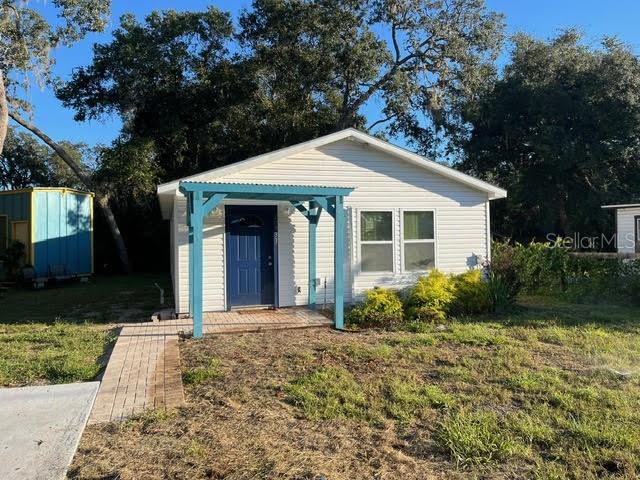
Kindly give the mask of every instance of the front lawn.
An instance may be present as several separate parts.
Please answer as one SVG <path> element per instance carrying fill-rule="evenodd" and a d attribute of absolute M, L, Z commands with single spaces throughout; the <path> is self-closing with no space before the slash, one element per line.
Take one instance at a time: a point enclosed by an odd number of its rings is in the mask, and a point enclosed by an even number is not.
<path fill-rule="evenodd" d="M 171 298 L 166 275 L 133 275 L 131 276 L 95 277 L 87 283 L 69 284 L 41 290 L 11 290 L 0 298 L 0 386 L 12 386 L 93 380 L 104 367 L 107 354 L 116 338 L 115 324 L 130 321 L 147 321 L 159 303 L 159 293 L 153 283 L 158 282 L 165 290 L 165 298 Z"/>
<path fill-rule="evenodd" d="M 328 329 L 212 337 L 182 342 L 181 350 L 188 405 L 168 414 L 152 412 L 126 422 L 88 427 L 69 474 L 71 478 L 135 478 L 322 479 L 527 478 L 636 478 L 640 473 L 640 309 L 611 306 L 568 305 L 531 298 L 521 313 L 467 322 L 452 322 L 443 327 L 428 327 L 419 333 L 381 332 L 339 333 Z"/>

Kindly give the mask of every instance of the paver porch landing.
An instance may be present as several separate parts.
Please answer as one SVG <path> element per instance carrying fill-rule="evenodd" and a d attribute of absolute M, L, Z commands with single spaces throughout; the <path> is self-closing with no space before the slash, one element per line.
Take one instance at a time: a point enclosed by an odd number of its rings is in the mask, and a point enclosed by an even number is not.
<path fill-rule="evenodd" d="M 193 330 L 192 318 L 127 324 L 123 325 L 105 370 L 89 420 L 89 424 L 121 420 L 148 409 L 166 409 L 181 405 L 184 401 L 178 341 L 181 334 L 191 334 Z M 330 327 L 334 322 L 320 313 L 304 308 L 293 307 L 274 310 L 252 310 L 225 312 L 204 313 L 204 334 L 226 334 L 297 328 Z"/>

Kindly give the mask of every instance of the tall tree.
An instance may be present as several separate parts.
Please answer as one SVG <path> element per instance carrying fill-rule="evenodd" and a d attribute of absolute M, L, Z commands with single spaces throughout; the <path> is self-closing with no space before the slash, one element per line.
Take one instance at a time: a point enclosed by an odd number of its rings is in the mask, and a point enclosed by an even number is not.
<path fill-rule="evenodd" d="M 285 111 L 292 98 L 306 98 L 314 109 L 329 109 L 334 114 L 332 130 L 355 126 L 373 129 L 385 127 L 387 133 L 403 136 L 418 149 L 433 152 L 438 129 L 457 127 L 461 98 L 470 94 L 493 76 L 493 63 L 502 43 L 503 20 L 501 15 L 488 11 L 483 0 L 457 0 L 428 2 L 413 0 L 313 0 L 309 1 L 273 0 L 255 0 L 252 9 L 241 15 L 241 44 L 252 51 L 252 61 L 256 64 L 265 97 L 277 105 L 277 111 Z M 381 114 L 367 124 L 362 112 L 363 106 L 375 99 Z"/>
<path fill-rule="evenodd" d="M 628 47 L 611 38 L 603 40 L 601 48 L 591 48 L 583 44 L 581 35 L 575 31 L 568 31 L 547 42 L 522 35 L 515 36 L 510 61 L 505 68 L 503 77 L 475 101 L 467 104 L 465 118 L 473 128 L 464 144 L 467 155 L 461 166 L 469 172 L 500 184 L 509 189 L 509 198 L 503 201 L 492 216 L 497 232 L 520 239 L 545 238 L 546 233 L 595 235 L 607 230 L 609 216 L 600 209 L 601 204 L 640 200 L 640 141 L 640 61 Z"/>
<path fill-rule="evenodd" d="M 368 127 L 362 111 L 371 101 L 382 102 L 380 117 L 371 122 L 375 132 L 403 135 L 424 151 L 433 146 L 432 137 L 437 127 L 454 126 L 458 120 L 460 100 L 492 77 L 491 63 L 502 40 L 502 17 L 486 10 L 483 0 L 451 0 L 444 2 L 381 0 L 255 0 L 251 9 L 241 12 L 238 31 L 234 31 L 231 15 L 213 7 L 197 12 L 156 11 L 141 22 L 131 15 L 123 16 L 111 42 L 95 46 L 93 63 L 75 71 L 70 81 L 58 89 L 58 96 L 80 121 L 116 113 L 123 121 L 122 135 L 113 147 L 118 153 L 131 149 L 133 156 L 105 156 L 108 164 L 117 168 L 102 169 L 115 189 L 137 182 L 148 191 L 134 198 L 124 187 L 118 207 L 137 203 L 136 212 L 149 212 L 140 220 L 147 223 L 144 230 L 153 231 L 155 222 L 150 205 L 155 201 L 149 177 L 159 181 L 181 177 L 313 138 L 347 126 Z M 134 176 L 126 164 L 144 155 L 144 172 Z M 125 218 L 138 217 L 131 209 Z"/>
<path fill-rule="evenodd" d="M 7 132 L 9 118 L 28 130 L 51 148 L 67 165 L 84 187 L 95 191 L 97 203 L 109 226 L 118 250 L 120 260 L 125 270 L 130 270 L 130 264 L 124 241 L 109 205 L 108 195 L 93 182 L 90 174 L 62 144 L 56 142 L 22 115 L 29 112 L 33 108 L 23 93 L 28 90 L 29 83 L 35 80 L 42 86 L 52 83 L 51 70 L 53 60 L 50 56 L 51 50 L 59 46 L 68 46 L 83 38 L 90 32 L 102 31 L 106 26 L 111 2 L 107 0 L 53 0 L 53 4 L 60 21 L 49 22 L 33 3 L 17 0 L 0 0 L 0 155 L 3 149 Z"/>
<path fill-rule="evenodd" d="M 48 185 L 51 180 L 52 173 L 48 161 L 50 157 L 50 150 L 37 141 L 32 135 L 21 132 L 16 132 L 9 128 L 6 136 L 5 147 L 0 157 L 0 189 L 17 189 L 29 187 L 36 185 Z"/>
<path fill-rule="evenodd" d="M 78 188 L 83 188 L 80 182 L 62 159 L 49 148 L 41 143 L 32 135 L 25 132 L 16 131 L 9 127 L 3 152 L 0 156 L 0 189 L 17 189 L 35 186 L 56 186 Z M 83 164 L 87 155 L 87 146 L 80 144 L 76 144 L 66 141 L 61 143 L 76 163 Z"/>
<path fill-rule="evenodd" d="M 51 68 L 54 60 L 50 57 L 51 50 L 61 45 L 68 46 L 84 37 L 89 32 L 102 31 L 106 25 L 110 8 L 110 1 L 88 0 L 56 0 L 52 2 L 60 20 L 54 24 L 48 22 L 41 11 L 31 2 L 16 0 L 0 0 L 0 154 L 3 147 L 7 131 L 10 110 L 17 114 L 20 110 L 29 110 L 30 104 L 24 95 L 20 95 L 33 80 L 42 85 L 51 82 Z"/>
<path fill-rule="evenodd" d="M 76 109 L 78 121 L 118 112 L 125 122 L 124 134 L 153 139 L 159 152 L 158 162 L 165 170 L 162 175 L 175 176 L 221 165 L 348 126 L 367 127 L 362 111 L 369 101 L 381 102 L 381 115 L 368 125 L 376 131 L 383 129 L 394 135 L 403 135 L 424 151 L 431 149 L 437 128 L 457 126 L 461 100 L 492 78 L 492 62 L 502 42 L 502 17 L 486 9 L 483 0 L 455 0 L 433 2 L 386 0 L 254 0 L 252 7 L 241 14 L 240 29 L 234 37 L 229 14 L 212 7 L 203 12 L 166 12 L 150 14 L 142 25 L 131 15 L 124 16 L 111 44 L 95 46 L 93 64 L 77 70 L 69 83 L 57 92 L 66 106 Z"/>

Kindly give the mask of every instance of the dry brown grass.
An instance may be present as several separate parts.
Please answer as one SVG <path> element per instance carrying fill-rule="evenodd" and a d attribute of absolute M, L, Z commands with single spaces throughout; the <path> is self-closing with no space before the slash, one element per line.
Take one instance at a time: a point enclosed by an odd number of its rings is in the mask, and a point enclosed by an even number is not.
<path fill-rule="evenodd" d="M 188 341 L 183 343 L 181 352 L 184 363 L 189 366 L 206 365 L 212 357 L 221 359 L 222 377 L 187 388 L 188 405 L 169 415 L 150 414 L 125 423 L 88 427 L 71 471 L 72 478 L 114 478 L 130 479 L 163 478 L 189 479 L 206 478 L 247 479 L 251 478 L 332 479 L 380 478 L 391 479 L 424 479 L 426 474 L 439 478 L 456 478 L 448 470 L 450 465 L 442 455 L 434 455 L 426 445 L 416 447 L 417 426 L 398 429 L 392 420 L 374 425 L 345 418 L 317 421 L 307 420 L 296 407 L 287 402 L 282 387 L 293 378 L 312 370 L 319 364 L 339 366 L 341 362 L 353 368 L 359 379 L 384 374 L 376 365 L 388 363 L 379 357 L 366 360 L 352 358 L 352 347 L 375 346 L 385 334 L 343 334 L 329 330 L 309 330 L 211 338 L 198 342 Z"/>
<path fill-rule="evenodd" d="M 358 479 L 493 478 L 635 478 L 640 471 L 640 381 L 636 373 L 621 377 L 609 369 L 625 369 L 640 362 L 640 333 L 635 310 L 592 309 L 588 312 L 572 308 L 535 309 L 498 322 L 454 323 L 443 330 L 428 326 L 423 333 L 378 332 L 340 333 L 326 329 L 211 337 L 201 341 L 187 340 L 180 345 L 189 404 L 169 414 L 150 413 L 123 423 L 88 427 L 69 474 L 70 478 L 97 479 Z"/>

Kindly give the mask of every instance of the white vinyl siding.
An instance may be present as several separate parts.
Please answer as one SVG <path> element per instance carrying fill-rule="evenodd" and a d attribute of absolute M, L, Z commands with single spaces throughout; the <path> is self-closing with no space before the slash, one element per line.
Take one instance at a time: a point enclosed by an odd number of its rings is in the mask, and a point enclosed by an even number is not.
<path fill-rule="evenodd" d="M 640 208 L 625 208 L 617 210 L 617 245 L 619 253 L 635 253 L 635 217 L 640 215 Z"/>
<path fill-rule="evenodd" d="M 345 303 L 360 296 L 364 290 L 378 285 L 401 288 L 411 285 L 422 272 L 405 272 L 402 265 L 401 215 L 404 210 L 436 210 L 436 266 L 446 272 L 459 273 L 477 265 L 478 257 L 485 258 L 488 254 L 487 194 L 418 167 L 390 155 L 349 140 L 343 140 L 318 148 L 308 150 L 214 180 L 220 182 L 316 185 L 355 187 L 354 193 L 345 198 L 347 243 L 345 254 Z M 308 266 L 308 223 L 306 218 L 286 202 L 280 202 L 278 207 L 278 298 L 280 307 L 307 304 Z M 394 272 L 360 272 L 359 257 L 359 214 L 365 210 L 393 211 L 393 228 Z M 219 207 L 207 220 L 204 243 L 204 311 L 225 309 L 223 209 Z M 317 302 L 333 302 L 333 220 L 327 212 L 323 212 L 318 225 L 317 238 L 317 276 L 320 280 L 317 291 Z M 184 314 L 188 309 L 188 249 L 184 197 L 178 194 L 175 220 L 177 224 L 176 247 L 178 251 L 178 290 L 176 294 L 177 311 Z M 254 201 L 235 201 L 231 203 L 258 204 Z"/>

